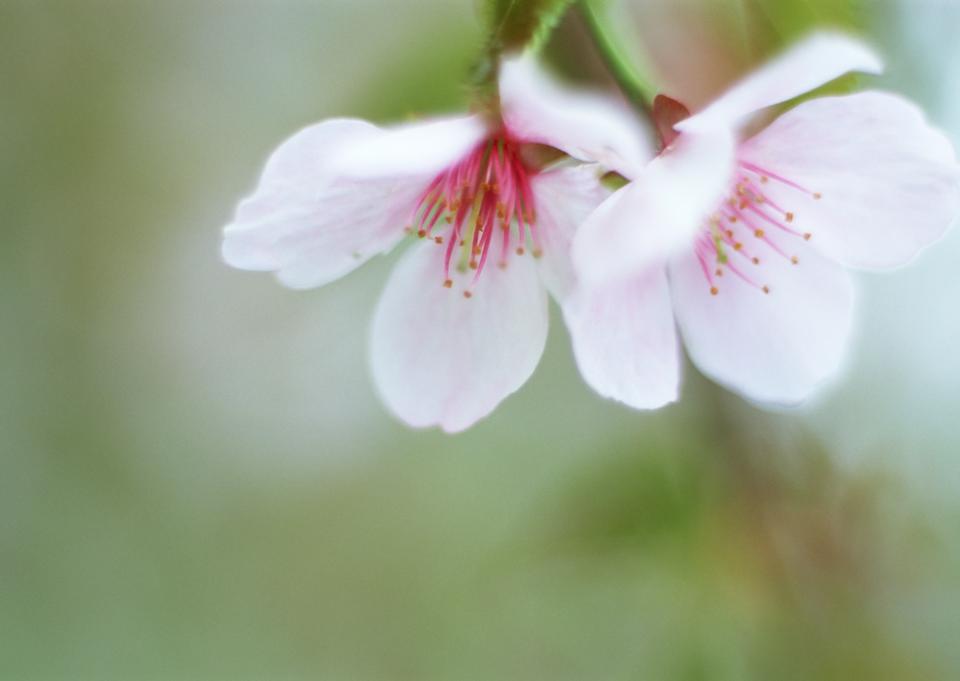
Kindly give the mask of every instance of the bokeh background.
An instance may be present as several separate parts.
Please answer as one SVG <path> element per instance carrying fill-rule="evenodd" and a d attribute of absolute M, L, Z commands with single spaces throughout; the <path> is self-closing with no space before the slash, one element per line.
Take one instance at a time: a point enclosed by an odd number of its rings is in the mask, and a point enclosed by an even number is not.
<path fill-rule="evenodd" d="M 577 376 L 564 330 L 556 314 L 546 357 L 531 383 L 476 428 L 459 437 L 409 431 L 391 419 L 375 397 L 366 366 L 367 321 L 393 258 L 384 258 L 324 290 L 294 294 L 267 276 L 231 271 L 218 260 L 219 230 L 273 148 L 296 129 L 326 116 L 351 115 L 387 122 L 464 106 L 463 78 L 483 39 L 476 3 L 465 0 L 0 0 L 0 679 L 581 680 L 960 679 L 960 274 L 960 232 L 910 267 L 888 276 L 860 276 L 859 332 L 844 375 L 807 409 L 777 414 L 759 411 L 687 370 L 683 402 L 653 414 L 636 414 L 592 395 Z M 889 75 L 860 84 L 896 89 L 924 104 L 933 119 L 960 142 L 960 3 L 931 0 L 845 3 L 832 0 L 617 0 L 621 38 L 667 89 L 696 105 L 788 40 L 817 25 L 838 25 L 867 34 L 889 59 Z M 605 85 L 576 19 L 562 24 L 546 54 L 566 76 Z"/>

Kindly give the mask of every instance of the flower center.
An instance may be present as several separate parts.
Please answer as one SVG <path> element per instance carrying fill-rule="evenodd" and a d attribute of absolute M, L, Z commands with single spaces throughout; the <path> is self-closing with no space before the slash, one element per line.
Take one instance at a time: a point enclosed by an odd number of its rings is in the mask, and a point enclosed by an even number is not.
<path fill-rule="evenodd" d="M 435 177 L 420 198 L 406 230 L 422 239 L 429 239 L 446 248 L 442 282 L 447 289 L 455 285 L 450 273 L 454 269 L 462 273 L 474 270 L 472 284 L 476 283 L 493 253 L 499 267 L 506 268 L 511 254 L 525 255 L 528 239 L 532 242 L 534 258 L 541 254 L 539 235 L 535 227 L 536 211 L 530 180 L 534 172 L 521 159 L 519 145 L 503 130 L 479 144 L 464 160 Z M 473 296 L 468 287 L 463 294 L 467 299 Z"/>
<path fill-rule="evenodd" d="M 817 200 L 822 199 L 822 194 L 810 190 L 795 182 L 749 162 L 739 161 L 737 182 L 730 195 L 710 218 L 696 240 L 695 249 L 712 295 L 720 294 L 720 280 L 729 273 L 765 294 L 771 293 L 771 287 L 762 280 L 762 265 L 767 257 L 783 258 L 795 265 L 800 265 L 800 257 L 790 252 L 790 243 L 799 239 L 810 241 L 812 233 L 796 229 L 796 214 L 773 201 L 764 191 L 765 186 L 775 183 Z M 755 273 L 749 271 L 760 267 Z"/>

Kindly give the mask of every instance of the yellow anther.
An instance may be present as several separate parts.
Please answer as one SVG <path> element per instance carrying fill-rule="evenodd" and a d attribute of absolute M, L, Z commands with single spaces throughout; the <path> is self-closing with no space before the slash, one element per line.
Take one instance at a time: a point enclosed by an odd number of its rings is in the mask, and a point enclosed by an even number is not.
<path fill-rule="evenodd" d="M 452 288 L 454 282 L 450 279 L 446 279 L 443 284 L 444 287 L 448 289 Z"/>
<path fill-rule="evenodd" d="M 764 238 L 765 234 L 764 230 L 761 229 L 757 229 L 754 234 L 756 238 Z"/>
<path fill-rule="evenodd" d="M 791 212 L 787 212 L 786 215 L 786 220 L 789 224 L 793 222 L 795 218 L 795 214 Z"/>
<path fill-rule="evenodd" d="M 710 291 L 711 295 L 716 296 L 719 294 L 719 289 L 716 287 L 711 287 Z"/>
<path fill-rule="evenodd" d="M 799 264 L 799 260 L 798 256 L 792 256 L 791 258 L 791 262 L 792 264 L 797 265 Z"/>

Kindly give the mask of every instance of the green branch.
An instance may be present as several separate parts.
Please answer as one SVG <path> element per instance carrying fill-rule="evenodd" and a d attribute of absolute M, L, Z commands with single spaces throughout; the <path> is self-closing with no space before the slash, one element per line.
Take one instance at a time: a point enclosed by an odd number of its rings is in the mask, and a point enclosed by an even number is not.
<path fill-rule="evenodd" d="M 648 78 L 644 77 L 640 72 L 625 56 L 606 19 L 595 5 L 594 0 L 580 0 L 577 7 L 592 40 L 607 69 L 625 96 L 638 111 L 649 119 L 652 111 L 652 103 L 657 94 L 657 90 Z"/>

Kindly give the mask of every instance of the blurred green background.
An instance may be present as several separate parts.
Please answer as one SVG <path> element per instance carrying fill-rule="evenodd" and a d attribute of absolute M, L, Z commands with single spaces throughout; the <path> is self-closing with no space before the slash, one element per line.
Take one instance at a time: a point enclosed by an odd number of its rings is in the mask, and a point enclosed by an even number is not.
<path fill-rule="evenodd" d="M 325 290 L 294 294 L 266 276 L 232 271 L 219 261 L 219 230 L 273 148 L 299 127 L 331 115 L 354 115 L 385 122 L 464 106 L 462 79 L 483 38 L 474 0 L 0 0 L 0 679 L 639 680 L 960 679 L 960 396 L 959 233 L 898 274 L 861 277 L 859 331 L 845 376 L 802 412 L 761 413 L 687 370 L 683 402 L 654 414 L 637 414 L 595 397 L 579 380 L 557 315 L 544 363 L 528 386 L 465 436 L 412 432 L 391 420 L 375 397 L 366 366 L 367 321 L 392 259 L 382 259 Z M 881 84 L 919 100 L 956 141 L 960 135 L 960 4 L 930 0 L 847 4 L 828 0 L 621 0 L 613 6 L 623 38 L 670 91 L 699 104 L 783 42 L 818 24 L 837 24 L 868 33 L 891 61 Z M 577 22 L 562 24 L 547 54 L 572 77 L 599 79 Z"/>

